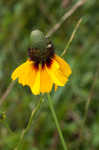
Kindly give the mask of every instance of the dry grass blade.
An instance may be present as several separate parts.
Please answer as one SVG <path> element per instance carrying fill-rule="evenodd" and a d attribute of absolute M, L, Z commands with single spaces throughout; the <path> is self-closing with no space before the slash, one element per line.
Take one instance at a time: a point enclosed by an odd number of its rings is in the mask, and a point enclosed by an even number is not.
<path fill-rule="evenodd" d="M 81 0 L 77 2 L 69 11 L 65 13 L 58 23 L 53 26 L 55 27 L 51 28 L 51 30 L 47 33 L 46 37 L 49 37 L 59 29 L 64 22 L 65 20 L 66 22 L 66 18 L 67 19 L 80 7 L 88 0 Z"/>
<path fill-rule="evenodd" d="M 0 107 L 4 101 L 12 89 L 15 83 L 14 81 L 12 82 L 11 82 L 6 90 L 2 96 L 0 100 Z"/>

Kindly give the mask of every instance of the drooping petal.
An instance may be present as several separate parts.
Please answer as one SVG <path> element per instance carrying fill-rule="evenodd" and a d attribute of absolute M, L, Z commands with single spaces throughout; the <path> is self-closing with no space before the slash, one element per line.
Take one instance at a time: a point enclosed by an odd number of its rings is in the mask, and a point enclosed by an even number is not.
<path fill-rule="evenodd" d="M 68 78 L 72 72 L 72 71 L 69 64 L 60 57 L 57 55 L 56 54 L 54 59 L 60 64 L 60 68 L 64 75 L 65 74 Z"/>
<path fill-rule="evenodd" d="M 33 62 L 32 62 L 28 60 L 27 61 L 15 69 L 16 70 L 12 73 L 11 77 L 14 81 L 17 77 L 18 78 L 18 82 L 24 86 L 25 85 L 29 85 L 30 86 L 34 83 L 35 77 L 35 69 L 33 67 Z"/>
<path fill-rule="evenodd" d="M 40 82 L 40 89 L 41 93 L 45 93 L 45 92 L 49 93 L 51 91 L 53 84 L 52 80 L 47 72 L 46 68 L 44 66 L 44 69 L 41 69 Z"/>
<path fill-rule="evenodd" d="M 64 85 L 67 81 L 68 80 L 66 75 L 64 74 L 63 73 L 61 69 L 60 70 L 60 65 L 57 61 L 53 59 L 52 63 L 50 67 L 46 67 L 46 69 L 51 78 L 54 84 L 55 82 L 56 85 L 63 86 L 64 86 Z"/>
<path fill-rule="evenodd" d="M 58 87 L 55 83 L 54 87 L 55 91 L 56 91 Z"/>
<path fill-rule="evenodd" d="M 40 66 L 36 73 L 34 84 L 31 86 L 31 90 L 34 95 L 36 95 L 40 94 L 40 76 L 41 68 Z"/>
<path fill-rule="evenodd" d="M 33 86 L 36 76 L 36 71 L 33 65 L 32 67 L 28 73 L 26 77 L 26 85 L 31 86 L 29 87 Z"/>

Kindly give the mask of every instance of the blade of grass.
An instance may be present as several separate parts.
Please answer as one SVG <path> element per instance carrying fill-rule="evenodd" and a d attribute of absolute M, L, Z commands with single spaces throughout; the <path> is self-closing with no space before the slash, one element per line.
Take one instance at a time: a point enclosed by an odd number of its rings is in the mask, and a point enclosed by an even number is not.
<path fill-rule="evenodd" d="M 23 130 L 20 136 L 20 139 L 18 144 L 16 148 L 14 149 L 17 150 L 21 150 L 21 146 L 23 139 L 25 135 L 29 130 L 31 126 L 33 120 L 33 116 L 34 117 L 36 113 L 39 109 L 43 101 L 43 97 L 41 96 L 40 100 L 36 107 L 33 109 L 30 117 L 26 128 L 24 129 Z"/>
<path fill-rule="evenodd" d="M 77 23 L 72 33 L 72 35 L 71 35 L 69 40 L 64 50 L 61 55 L 63 57 L 66 53 L 70 45 L 74 38 L 78 28 L 79 28 L 80 25 L 82 21 L 82 18 L 80 18 Z"/>

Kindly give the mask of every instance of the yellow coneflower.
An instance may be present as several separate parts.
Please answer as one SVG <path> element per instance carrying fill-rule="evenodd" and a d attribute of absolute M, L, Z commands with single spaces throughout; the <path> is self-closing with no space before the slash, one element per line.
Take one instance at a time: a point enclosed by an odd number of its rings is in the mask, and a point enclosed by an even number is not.
<path fill-rule="evenodd" d="M 34 31 L 32 31 L 31 36 L 31 48 L 28 49 L 28 51 L 29 57 L 27 61 L 15 69 L 11 76 L 12 80 L 14 80 L 18 78 L 18 82 L 24 86 L 26 85 L 29 86 L 33 94 L 37 95 L 41 93 L 49 93 L 51 90 L 53 86 L 54 83 L 56 90 L 57 86 L 64 86 L 67 81 L 68 81 L 68 77 L 69 77 L 71 73 L 71 69 L 68 63 L 66 62 L 61 58 L 55 54 L 53 44 L 47 40 L 41 31 L 37 30 Z"/>

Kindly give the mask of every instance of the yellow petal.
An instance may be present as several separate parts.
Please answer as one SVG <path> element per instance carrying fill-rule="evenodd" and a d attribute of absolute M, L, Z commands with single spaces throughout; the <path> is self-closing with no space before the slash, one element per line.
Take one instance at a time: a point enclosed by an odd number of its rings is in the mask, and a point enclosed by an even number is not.
<path fill-rule="evenodd" d="M 31 86 L 31 90 L 34 95 L 36 95 L 40 94 L 40 76 L 41 68 L 40 66 L 36 73 L 35 78 L 34 84 Z"/>
<path fill-rule="evenodd" d="M 45 66 L 44 69 L 41 69 L 40 84 L 40 89 L 41 93 L 45 93 L 45 92 L 49 93 L 51 91 L 53 83 L 52 80 L 47 72 Z"/>
<path fill-rule="evenodd" d="M 60 68 L 63 73 L 68 77 L 69 77 L 72 72 L 72 71 L 69 64 L 60 57 L 56 55 L 55 54 L 55 58 L 54 59 L 60 64 Z"/>
<path fill-rule="evenodd" d="M 46 67 L 46 69 L 52 80 L 55 84 L 60 86 L 64 86 L 64 85 L 66 82 L 68 80 L 66 75 L 64 75 L 60 68 L 60 66 L 58 62 L 53 59 L 53 61 L 50 67 Z"/>
<path fill-rule="evenodd" d="M 29 86 L 33 85 L 35 78 L 35 70 L 33 66 L 33 62 L 28 60 L 27 61 L 15 69 L 15 70 L 12 74 L 11 78 L 13 79 L 11 80 L 16 80 L 14 79 L 18 78 L 18 82 L 24 86 L 25 85 L 29 85 Z"/>

